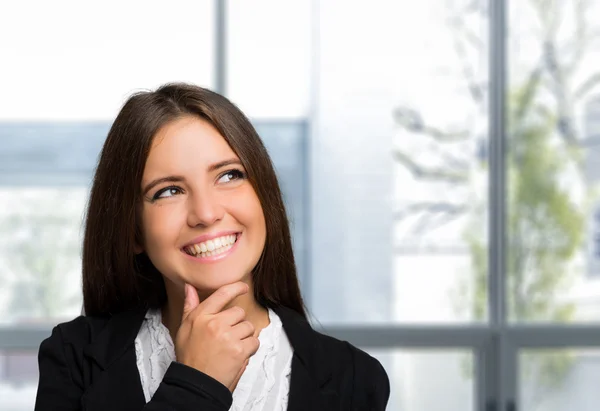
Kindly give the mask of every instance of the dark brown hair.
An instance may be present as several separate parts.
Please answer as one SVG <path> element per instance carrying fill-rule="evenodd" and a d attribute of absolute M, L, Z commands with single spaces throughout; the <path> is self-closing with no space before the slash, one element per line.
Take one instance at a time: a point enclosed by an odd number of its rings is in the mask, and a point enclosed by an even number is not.
<path fill-rule="evenodd" d="M 208 121 L 216 128 L 239 158 L 260 201 L 266 221 L 266 242 L 262 255 L 253 271 L 254 293 L 257 302 L 265 307 L 286 306 L 307 318 L 299 287 L 288 222 L 281 192 L 271 160 L 260 138 L 248 119 L 236 106 L 223 96 L 201 87 L 179 83 L 165 85 L 152 92 L 140 92 L 133 95 L 126 101 L 111 127 L 101 152 L 95 174 L 87 208 L 83 246 L 83 286 L 84 308 L 87 315 L 108 315 L 137 308 L 159 308 L 167 299 L 163 278 L 145 253 L 136 256 L 134 249 L 136 243 L 141 244 L 139 209 L 141 202 L 141 179 L 153 139 L 161 127 L 183 116 L 193 115 Z"/>

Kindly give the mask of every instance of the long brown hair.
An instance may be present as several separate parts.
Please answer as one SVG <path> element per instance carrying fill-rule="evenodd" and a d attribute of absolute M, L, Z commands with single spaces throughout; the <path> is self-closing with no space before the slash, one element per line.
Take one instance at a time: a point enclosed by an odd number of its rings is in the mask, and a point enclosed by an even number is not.
<path fill-rule="evenodd" d="M 145 253 L 135 255 L 135 243 L 141 244 L 139 211 L 141 202 L 141 179 L 153 139 L 161 127 L 183 116 L 194 115 L 208 121 L 216 128 L 239 158 L 260 201 L 266 221 L 266 243 L 262 254 L 253 272 L 254 294 L 258 303 L 266 307 L 287 306 L 307 318 L 299 287 L 288 222 L 280 188 L 271 160 L 263 143 L 248 119 L 234 104 L 224 97 L 207 89 L 187 84 L 178 83 L 165 85 L 152 92 L 140 92 L 133 95 L 126 101 L 111 127 L 101 152 L 95 174 L 87 208 L 83 246 L 83 286 L 84 308 L 87 315 L 106 315 L 139 308 L 159 308 L 167 299 L 163 278 Z"/>

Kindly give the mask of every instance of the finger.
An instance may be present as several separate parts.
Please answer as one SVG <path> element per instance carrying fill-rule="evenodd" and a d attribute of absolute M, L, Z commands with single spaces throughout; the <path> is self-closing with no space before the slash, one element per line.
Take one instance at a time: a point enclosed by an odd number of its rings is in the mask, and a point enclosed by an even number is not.
<path fill-rule="evenodd" d="M 248 292 L 249 288 L 247 284 L 240 281 L 234 283 L 225 285 L 218 289 L 200 304 L 202 313 L 207 314 L 217 314 L 229 303 L 237 297 Z"/>
<path fill-rule="evenodd" d="M 239 323 L 244 320 L 246 315 L 245 310 L 238 306 L 234 306 L 220 312 L 216 315 L 221 323 L 229 326 L 233 326 Z"/>
<path fill-rule="evenodd" d="M 187 283 L 186 283 L 184 288 L 185 294 L 184 304 L 183 309 L 183 318 L 185 319 L 199 304 L 199 299 L 197 291 L 194 287 Z"/>
<path fill-rule="evenodd" d="M 232 329 L 229 332 L 233 340 L 241 340 L 245 339 L 254 334 L 255 329 L 252 323 L 248 321 L 243 321 L 230 328 Z"/>
<path fill-rule="evenodd" d="M 248 336 L 250 337 L 245 338 L 241 341 L 243 349 L 246 354 L 248 358 L 254 355 L 258 350 L 260 346 L 260 342 L 259 339 L 253 336 Z"/>

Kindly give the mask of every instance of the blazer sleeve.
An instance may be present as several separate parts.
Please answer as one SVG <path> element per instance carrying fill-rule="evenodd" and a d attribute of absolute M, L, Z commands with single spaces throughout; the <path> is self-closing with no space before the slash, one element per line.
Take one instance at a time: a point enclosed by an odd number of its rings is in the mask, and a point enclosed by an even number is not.
<path fill-rule="evenodd" d="M 85 392 L 81 374 L 81 364 L 78 365 L 72 352 L 72 347 L 64 342 L 60 327 L 56 326 L 53 330 L 52 335 L 41 343 L 38 355 L 39 373 L 39 380 L 34 411 L 78 411 L 82 409 L 81 400 Z M 228 411 L 232 403 L 232 394 L 226 387 L 206 374 L 180 363 L 172 362 L 151 401 L 141 408 L 145 411 L 171 411 L 175 409 L 183 411 Z"/>
<path fill-rule="evenodd" d="M 385 411 L 389 400 L 390 392 L 390 385 L 389 378 L 385 370 L 379 361 L 361 350 L 352 347 L 354 359 L 354 373 L 353 388 L 354 398 L 352 402 L 352 410 L 363 411 Z"/>

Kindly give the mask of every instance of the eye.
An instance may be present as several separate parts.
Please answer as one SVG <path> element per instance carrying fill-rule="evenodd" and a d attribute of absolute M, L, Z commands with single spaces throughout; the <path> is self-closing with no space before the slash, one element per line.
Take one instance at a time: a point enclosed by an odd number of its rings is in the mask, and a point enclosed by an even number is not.
<path fill-rule="evenodd" d="M 246 177 L 245 173 L 240 170 L 236 169 L 232 169 L 227 171 L 220 176 L 218 182 L 221 183 L 228 183 L 235 180 L 240 180 L 246 178 Z"/>
<path fill-rule="evenodd" d="M 172 197 L 183 192 L 182 191 L 179 187 L 174 186 L 170 186 L 157 191 L 156 193 L 153 197 L 153 201 L 154 200 L 161 198 L 165 198 Z"/>

